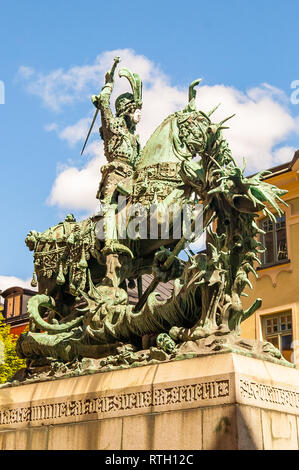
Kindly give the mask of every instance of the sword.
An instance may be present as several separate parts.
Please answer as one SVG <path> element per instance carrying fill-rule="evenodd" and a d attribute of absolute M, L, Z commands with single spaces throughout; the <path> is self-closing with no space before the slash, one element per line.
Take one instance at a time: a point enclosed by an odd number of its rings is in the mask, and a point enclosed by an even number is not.
<path fill-rule="evenodd" d="M 97 117 L 99 110 L 98 108 L 97 108 L 95 113 L 89 130 L 82 149 L 81 151 L 81 155 L 82 155 L 84 151 L 88 141 L 90 135 Z M 113 79 L 113 76 L 117 65 L 120 61 L 120 57 L 116 56 L 118 57 L 115 57 L 114 62 L 112 66 L 111 71 L 106 74 L 106 84 L 109 79 Z"/>

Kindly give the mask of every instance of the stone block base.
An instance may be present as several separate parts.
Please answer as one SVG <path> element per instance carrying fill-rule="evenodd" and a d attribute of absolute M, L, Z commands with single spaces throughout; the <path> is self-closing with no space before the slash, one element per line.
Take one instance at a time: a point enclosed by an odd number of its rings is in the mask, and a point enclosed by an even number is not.
<path fill-rule="evenodd" d="M 114 450 L 140 450 L 279 449 L 298 449 L 299 413 L 299 372 L 295 369 L 231 353 L 226 353 L 141 367 L 17 386 L 0 389 L 0 450 L 12 449 L 87 450 L 91 449 Z"/>

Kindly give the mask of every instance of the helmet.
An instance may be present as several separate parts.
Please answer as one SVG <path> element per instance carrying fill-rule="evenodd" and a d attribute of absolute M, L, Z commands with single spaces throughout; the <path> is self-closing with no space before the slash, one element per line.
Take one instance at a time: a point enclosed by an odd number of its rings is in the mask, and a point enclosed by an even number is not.
<path fill-rule="evenodd" d="M 129 109 L 134 103 L 134 99 L 133 94 L 127 92 L 127 93 L 122 94 L 116 99 L 115 103 L 116 115 L 119 116 L 126 113 Z"/>

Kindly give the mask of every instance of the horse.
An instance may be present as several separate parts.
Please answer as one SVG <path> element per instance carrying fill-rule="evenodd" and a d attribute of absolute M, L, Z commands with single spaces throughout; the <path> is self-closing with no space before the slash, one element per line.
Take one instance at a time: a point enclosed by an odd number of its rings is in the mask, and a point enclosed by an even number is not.
<path fill-rule="evenodd" d="M 121 240 L 114 238 L 113 243 L 119 262 L 117 266 L 118 286 L 125 289 L 128 281 L 130 285 L 144 274 L 151 273 L 155 258 L 165 259 L 181 239 L 183 230 L 181 214 L 183 205 L 195 203 L 190 199 L 194 189 L 184 178 L 184 167 L 196 155 L 204 150 L 206 143 L 206 133 L 210 119 L 190 107 L 172 114 L 159 125 L 147 142 L 135 164 L 135 169 L 132 176 L 132 191 L 126 198 L 122 208 L 116 210 L 114 221 L 116 228 L 120 221 L 126 220 L 125 231 L 132 220 L 132 209 L 141 207 L 145 212 L 146 237 L 134 239 L 127 236 Z M 55 304 L 55 311 L 62 321 L 60 325 L 52 324 L 46 325 L 42 322 L 44 331 L 67 331 L 71 325 L 76 324 L 76 306 L 84 292 L 88 292 L 90 279 L 94 285 L 100 286 L 106 274 L 106 258 L 103 252 L 105 241 L 98 236 L 103 223 L 102 215 L 97 214 L 85 220 L 77 222 L 72 215 L 68 214 L 65 220 L 41 233 L 31 230 L 27 236 L 25 242 L 29 249 L 34 252 L 34 265 L 33 284 L 39 284 L 39 294 L 50 296 Z M 165 282 L 176 277 L 182 270 L 180 261 L 176 258 L 168 271 L 161 276 Z M 151 223 L 155 225 L 158 235 L 154 238 L 150 238 Z M 163 238 L 165 225 L 168 225 L 169 233 Z M 173 230 L 174 225 L 179 219 L 179 230 Z M 163 256 L 156 254 L 165 247 Z M 131 219 L 124 215 L 130 213 Z M 159 263 L 154 268 L 158 269 Z"/>

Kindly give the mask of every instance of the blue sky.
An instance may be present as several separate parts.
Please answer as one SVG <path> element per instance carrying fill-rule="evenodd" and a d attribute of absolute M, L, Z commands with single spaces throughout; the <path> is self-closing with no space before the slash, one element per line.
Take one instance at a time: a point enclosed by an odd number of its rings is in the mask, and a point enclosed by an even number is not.
<path fill-rule="evenodd" d="M 297 1 L 242 0 L 182 2 L 178 0 L 114 2 L 67 0 L 13 0 L 0 3 L 0 79 L 5 85 L 5 104 L 0 106 L 1 172 L 0 199 L 1 208 L 0 257 L 0 290 L 16 282 L 27 284 L 32 272 L 32 256 L 23 242 L 29 229 L 44 230 L 60 221 L 69 211 L 80 217 L 90 214 L 94 209 L 96 187 L 99 179 L 99 166 L 104 163 L 101 144 L 97 132 L 93 133 L 85 157 L 80 156 L 82 142 L 93 113 L 90 96 L 101 89 L 104 73 L 116 52 L 121 56 L 123 66 L 129 66 L 141 74 L 145 85 L 143 117 L 138 129 L 144 142 L 161 120 L 171 112 L 183 106 L 189 83 L 199 76 L 204 79 L 198 93 L 198 106 L 205 110 L 221 101 L 223 105 L 218 118 L 237 112 L 227 137 L 236 158 L 246 157 L 249 171 L 275 165 L 291 159 L 299 141 L 298 128 L 299 104 L 291 104 L 291 83 L 299 78 L 298 53 L 298 25 L 299 5 Z M 127 83 L 119 83 L 119 91 Z"/>

